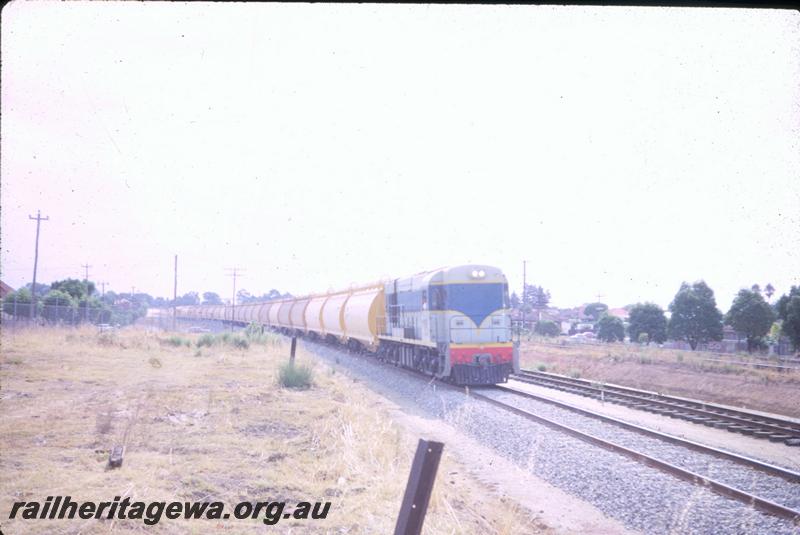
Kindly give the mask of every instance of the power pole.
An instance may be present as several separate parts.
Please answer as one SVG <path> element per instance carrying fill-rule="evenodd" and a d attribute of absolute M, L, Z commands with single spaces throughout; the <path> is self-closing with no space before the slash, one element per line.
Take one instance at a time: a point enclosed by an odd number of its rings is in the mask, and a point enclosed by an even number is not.
<path fill-rule="evenodd" d="M 85 277 L 84 279 L 87 283 L 89 279 L 89 273 L 88 271 L 91 266 L 87 264 L 80 265 L 85 269 Z"/>
<path fill-rule="evenodd" d="M 37 221 L 35 248 L 35 255 L 33 275 L 32 294 L 32 299 L 33 309 L 32 316 L 34 320 L 36 319 L 37 303 L 37 299 L 36 282 L 38 262 L 38 249 L 40 230 L 40 222 L 49 220 L 49 216 L 41 217 L 40 210 L 37 210 L 37 216 L 35 217 L 29 215 L 29 219 Z"/>
<path fill-rule="evenodd" d="M 178 256 L 177 253 L 174 257 L 174 282 L 173 299 L 172 330 L 175 331 L 176 327 L 176 312 L 177 290 L 177 274 Z"/>
<path fill-rule="evenodd" d="M 233 277 L 233 291 L 231 305 L 231 330 L 233 330 L 235 316 L 236 296 L 236 278 L 243 276 L 242 271 L 244 271 L 242 268 L 235 267 L 231 268 L 225 268 L 230 272 L 226 275 Z"/>
<path fill-rule="evenodd" d="M 105 285 L 109 283 L 104 281 L 99 283 L 101 286 L 102 290 L 101 297 L 101 301 L 104 297 L 105 291 Z"/>

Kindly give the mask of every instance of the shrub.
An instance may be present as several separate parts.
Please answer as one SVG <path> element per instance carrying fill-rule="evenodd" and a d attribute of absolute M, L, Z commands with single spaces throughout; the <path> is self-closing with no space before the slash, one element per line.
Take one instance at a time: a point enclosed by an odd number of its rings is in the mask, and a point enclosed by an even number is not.
<path fill-rule="evenodd" d="M 579 371 L 574 369 L 571 369 L 568 375 L 573 378 L 577 379 L 580 378 L 581 375 Z"/>
<path fill-rule="evenodd" d="M 312 377 L 312 373 L 311 369 L 305 366 L 297 366 L 291 363 L 286 363 L 281 365 L 279 371 L 279 382 L 283 387 L 292 388 L 304 389 L 311 387 Z"/>
<path fill-rule="evenodd" d="M 184 345 L 184 344 L 189 341 L 185 341 L 182 337 L 173 335 L 168 340 L 167 338 L 166 343 L 175 347 L 178 347 Z"/>
<path fill-rule="evenodd" d="M 215 338 L 212 334 L 204 334 L 197 340 L 196 345 L 198 348 L 203 347 L 211 347 L 215 342 Z"/>
<path fill-rule="evenodd" d="M 537 368 L 538 371 L 544 372 L 547 370 L 547 366 L 545 364 L 541 363 L 539 363 L 536 368 Z"/>
<path fill-rule="evenodd" d="M 106 346 L 112 346 L 117 344 L 117 337 L 115 332 L 111 331 L 106 331 L 98 334 L 97 340 L 99 345 Z"/>
<path fill-rule="evenodd" d="M 559 336 L 561 332 L 560 326 L 556 323 L 552 321 L 547 320 L 543 320 L 536 323 L 534 330 L 535 333 L 541 335 L 548 337 L 552 337 Z"/>
<path fill-rule="evenodd" d="M 238 349 L 248 349 L 250 344 L 247 338 L 238 336 L 231 337 L 231 342 L 234 347 Z"/>

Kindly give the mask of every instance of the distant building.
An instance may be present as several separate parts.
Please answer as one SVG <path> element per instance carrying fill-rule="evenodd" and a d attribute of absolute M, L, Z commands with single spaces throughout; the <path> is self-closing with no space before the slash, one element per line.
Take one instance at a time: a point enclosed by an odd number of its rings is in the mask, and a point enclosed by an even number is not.
<path fill-rule="evenodd" d="M 0 298 L 4 298 L 11 293 L 15 291 L 14 289 L 5 283 L 1 281 L 0 282 Z"/>
<path fill-rule="evenodd" d="M 611 316 L 615 316 L 624 321 L 626 321 L 629 319 L 629 315 L 628 311 L 624 308 L 610 308 L 607 313 Z"/>

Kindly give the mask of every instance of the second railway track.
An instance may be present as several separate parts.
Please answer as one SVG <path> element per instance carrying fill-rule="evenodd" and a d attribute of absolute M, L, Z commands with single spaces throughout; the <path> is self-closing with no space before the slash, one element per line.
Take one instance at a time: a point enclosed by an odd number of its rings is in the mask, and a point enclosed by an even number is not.
<path fill-rule="evenodd" d="M 526 383 L 543 386 L 624 405 L 633 408 L 712 427 L 785 444 L 796 447 L 800 446 L 800 422 L 719 405 L 620 386 L 530 370 L 524 370 L 513 379 Z"/>
<path fill-rule="evenodd" d="M 751 505 L 760 510 L 792 521 L 800 525 L 800 473 L 787 469 L 624 422 L 561 402 L 506 387 L 497 387 L 492 389 L 484 388 L 470 392 L 471 396 L 543 425 L 603 448 L 618 453 L 687 481 L 700 485 L 729 498 Z M 564 423 L 566 412 L 574 413 L 566 419 L 570 423 Z"/>

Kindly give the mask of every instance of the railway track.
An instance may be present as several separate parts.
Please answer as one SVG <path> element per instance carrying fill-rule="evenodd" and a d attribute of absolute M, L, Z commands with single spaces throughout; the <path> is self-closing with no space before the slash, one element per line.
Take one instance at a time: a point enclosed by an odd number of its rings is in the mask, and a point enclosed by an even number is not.
<path fill-rule="evenodd" d="M 752 506 L 766 513 L 790 520 L 800 527 L 800 473 L 729 452 L 720 450 L 615 419 L 558 401 L 503 386 L 499 386 L 485 393 L 474 390 L 469 392 L 470 396 L 522 417 L 584 441 L 622 455 L 686 481 L 705 487 L 717 493 Z M 569 425 L 559 422 L 557 418 L 544 416 L 539 412 L 520 407 L 518 403 L 496 397 L 491 392 L 553 404 L 561 409 L 578 413 L 584 417 L 621 427 L 627 432 L 645 435 L 654 442 L 648 447 L 630 446 L 630 440 L 618 434 L 616 438 L 610 439 L 601 432 L 587 430 L 584 425 Z M 668 442 L 684 452 L 673 449 L 667 454 L 657 452 L 658 446 L 655 442 Z"/>
<path fill-rule="evenodd" d="M 712 427 L 784 444 L 794 447 L 800 447 L 800 422 L 732 408 L 710 403 L 615 385 L 602 383 L 555 374 L 523 369 L 514 379 L 526 383 L 547 387 L 627 406 L 633 408 Z"/>
<path fill-rule="evenodd" d="M 790 521 L 795 527 L 800 526 L 800 473 L 781 467 L 672 436 L 598 414 L 554 400 L 503 386 L 466 388 L 422 377 L 418 373 L 401 368 L 393 368 L 396 373 L 423 379 L 436 389 L 460 392 L 466 391 L 467 396 L 595 446 L 626 457 L 647 466 L 777 518 Z M 563 414 L 556 415 L 539 407 L 524 406 L 526 400 L 540 401 L 557 406 Z M 604 428 L 600 430 L 565 416 L 566 411 L 577 413 L 587 421 L 592 420 L 595 425 Z M 630 439 L 632 435 L 640 435 L 651 442 L 645 447 Z M 502 399 L 497 396 L 514 396 L 510 399 Z M 652 450 L 662 448 L 660 454 Z M 588 457 L 585 462 L 592 463 Z M 622 433 L 630 435 L 626 438 Z"/>

